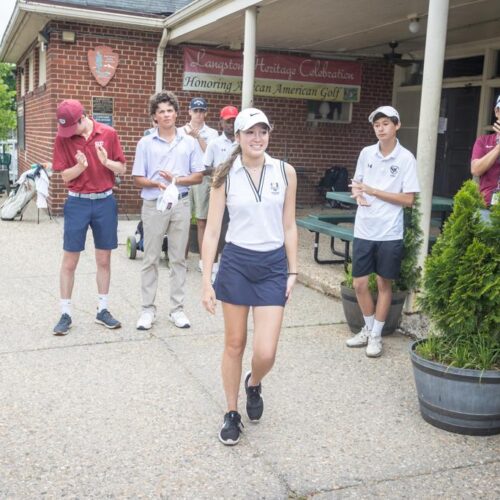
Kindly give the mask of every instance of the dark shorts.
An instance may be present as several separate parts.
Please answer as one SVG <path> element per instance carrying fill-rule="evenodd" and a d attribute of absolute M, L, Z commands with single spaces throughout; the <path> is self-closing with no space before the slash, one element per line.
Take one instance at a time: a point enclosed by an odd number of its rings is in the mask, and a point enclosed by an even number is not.
<path fill-rule="evenodd" d="M 374 241 L 354 238 L 353 247 L 352 277 L 361 277 L 374 273 L 386 279 L 395 280 L 399 278 L 402 258 L 403 256 L 403 240 L 379 241 Z"/>
<path fill-rule="evenodd" d="M 117 235 L 118 213 L 117 204 L 113 195 L 110 195 L 105 198 L 93 200 L 68 196 L 64 206 L 64 242 L 63 247 L 65 251 L 72 252 L 81 252 L 85 247 L 85 243 L 88 227 L 90 226 L 93 233 L 95 249 L 109 250 L 117 248 Z"/>
<path fill-rule="evenodd" d="M 227 303 L 250 306 L 284 306 L 286 301 L 287 267 L 286 251 L 284 247 L 272 251 L 258 252 L 239 247 L 231 243 L 227 243 L 224 247 L 220 261 L 219 268 L 214 285 L 217 299 Z"/>

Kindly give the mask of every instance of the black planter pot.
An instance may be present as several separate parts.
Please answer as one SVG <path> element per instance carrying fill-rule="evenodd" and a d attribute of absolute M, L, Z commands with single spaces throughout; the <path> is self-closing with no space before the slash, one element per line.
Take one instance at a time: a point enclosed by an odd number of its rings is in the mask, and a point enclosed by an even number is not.
<path fill-rule="evenodd" d="M 471 435 L 491 435 L 500 433 L 500 371 L 485 371 L 461 368 L 448 367 L 421 357 L 415 352 L 417 346 L 427 340 L 424 339 L 411 343 L 410 352 L 421 415 L 428 423 L 445 430 L 457 433 Z"/>
<path fill-rule="evenodd" d="M 362 313 L 357 301 L 354 289 L 341 284 L 341 295 L 343 308 L 345 317 L 351 332 L 358 333 L 364 325 L 364 321 Z M 387 335 L 391 334 L 396 330 L 400 323 L 404 304 L 407 296 L 407 292 L 397 291 L 399 292 L 393 292 L 390 310 L 381 335 Z M 376 295 L 373 300 L 376 302 Z"/>

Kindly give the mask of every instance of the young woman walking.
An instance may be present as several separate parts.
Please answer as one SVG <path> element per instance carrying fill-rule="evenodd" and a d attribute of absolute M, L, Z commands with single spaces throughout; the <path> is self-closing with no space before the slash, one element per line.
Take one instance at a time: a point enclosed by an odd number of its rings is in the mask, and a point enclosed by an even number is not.
<path fill-rule="evenodd" d="M 247 338 L 248 313 L 252 307 L 254 327 L 251 370 L 246 374 L 244 382 L 247 398 L 246 409 L 249 420 L 255 422 L 261 418 L 264 407 L 261 381 L 273 366 L 286 302 L 289 298 L 297 276 L 297 230 L 295 221 L 296 175 L 293 167 L 265 153 L 268 146 L 271 129 L 267 116 L 257 108 L 247 108 L 239 113 L 234 123 L 235 137 L 238 145 L 228 160 L 221 164 L 216 170 L 211 191 L 207 224 L 203 245 L 203 305 L 211 314 L 215 314 L 216 298 L 222 302 L 225 330 L 225 338 L 222 365 L 222 376 L 228 409 L 218 437 L 224 445 L 234 445 L 239 442 L 242 425 L 237 403 L 242 370 L 242 360 Z M 215 284 L 211 285 L 211 273 L 224 212 L 227 205 L 230 218 L 226 239 Z"/>

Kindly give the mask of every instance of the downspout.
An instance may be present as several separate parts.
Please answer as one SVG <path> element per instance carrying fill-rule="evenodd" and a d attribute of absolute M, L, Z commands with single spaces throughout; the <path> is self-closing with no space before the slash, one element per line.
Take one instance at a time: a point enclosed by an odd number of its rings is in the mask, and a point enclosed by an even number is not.
<path fill-rule="evenodd" d="M 164 28 L 162 34 L 161 40 L 157 49 L 156 62 L 156 74 L 155 93 L 160 92 L 163 88 L 163 82 L 164 60 L 164 54 L 168 41 L 170 37 L 170 33 L 167 28 Z"/>

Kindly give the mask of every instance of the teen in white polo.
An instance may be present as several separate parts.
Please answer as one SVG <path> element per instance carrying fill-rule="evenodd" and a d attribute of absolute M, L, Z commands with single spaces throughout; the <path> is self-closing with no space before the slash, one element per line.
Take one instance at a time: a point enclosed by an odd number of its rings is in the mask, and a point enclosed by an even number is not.
<path fill-rule="evenodd" d="M 180 134 L 192 136 L 195 140 L 196 146 L 198 153 L 202 158 L 210 142 L 214 140 L 219 136 L 218 131 L 208 126 L 205 122 L 208 110 L 208 105 L 206 100 L 200 97 L 196 97 L 190 100 L 189 111 L 190 121 L 185 126 L 178 129 Z M 197 232 L 198 244 L 201 252 L 202 245 L 208 211 L 211 179 L 205 171 L 202 183 L 193 187 L 190 193 L 190 197 L 192 208 L 192 212 L 196 218 L 197 224 Z M 201 272 L 201 256 L 200 252 L 199 269 Z"/>
<path fill-rule="evenodd" d="M 390 106 L 381 106 L 370 114 L 369 121 L 373 126 L 378 143 L 364 148 L 360 153 L 352 185 L 352 194 L 358 204 L 354 228 L 353 259 L 353 282 L 358 302 L 364 317 L 365 325 L 360 332 L 345 342 L 350 347 L 367 346 L 365 354 L 369 357 L 379 357 L 382 353 L 382 331 L 389 309 L 392 297 L 392 281 L 399 278 L 400 269 L 403 252 L 403 207 L 412 207 L 416 194 L 420 191 L 416 170 L 416 160 L 412 153 L 399 144 L 396 134 L 401 125 L 398 111 Z M 377 273 L 378 300 L 375 307 L 368 285 L 369 274 Z"/>
<path fill-rule="evenodd" d="M 150 98 L 150 114 L 157 127 L 152 133 L 142 138 L 138 143 L 132 173 L 134 177 L 135 185 L 142 188 L 141 195 L 143 202 L 141 214 L 144 228 L 144 254 L 141 278 L 142 312 L 137 324 L 137 330 L 149 330 L 156 318 L 155 298 L 158 286 L 159 264 L 164 236 L 167 232 L 169 262 L 171 271 L 170 290 L 170 311 L 169 318 L 178 328 L 187 328 L 191 325 L 184 311 L 184 290 L 186 275 L 185 251 L 188 240 L 191 212 L 188 194 L 190 186 L 201 182 L 204 168 L 193 138 L 179 133 L 175 125 L 179 107 L 177 98 L 171 91 L 161 91 Z M 178 189 L 178 203 L 163 211 L 157 210 L 157 200 L 170 183 L 175 183 Z"/>

